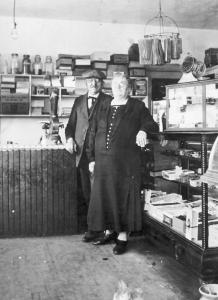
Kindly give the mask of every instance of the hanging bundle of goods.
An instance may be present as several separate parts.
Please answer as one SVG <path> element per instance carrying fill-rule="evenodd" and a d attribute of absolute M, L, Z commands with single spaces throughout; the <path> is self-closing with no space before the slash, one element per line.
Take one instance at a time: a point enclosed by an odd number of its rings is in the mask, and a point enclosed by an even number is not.
<path fill-rule="evenodd" d="M 139 49 L 139 60 L 140 64 L 162 65 L 162 64 L 171 62 L 171 59 L 179 59 L 182 52 L 182 40 L 179 36 L 179 34 L 174 34 L 171 36 L 156 36 L 158 35 L 150 36 L 145 36 L 145 38 L 138 41 Z"/>

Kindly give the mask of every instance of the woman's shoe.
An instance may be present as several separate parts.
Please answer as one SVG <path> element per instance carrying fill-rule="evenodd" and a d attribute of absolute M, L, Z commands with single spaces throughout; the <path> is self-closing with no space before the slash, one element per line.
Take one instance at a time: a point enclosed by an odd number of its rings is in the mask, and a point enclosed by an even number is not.
<path fill-rule="evenodd" d="M 99 238 L 94 242 L 93 241 L 93 245 L 103 245 L 111 243 L 111 242 L 116 240 L 117 236 L 117 233 L 116 232 L 112 232 L 114 233 L 104 235 L 103 237 Z"/>
<path fill-rule="evenodd" d="M 120 255 L 126 252 L 127 244 L 129 242 L 125 241 L 124 241 L 117 239 L 116 241 L 116 245 L 113 249 L 113 253 L 116 255 Z"/>

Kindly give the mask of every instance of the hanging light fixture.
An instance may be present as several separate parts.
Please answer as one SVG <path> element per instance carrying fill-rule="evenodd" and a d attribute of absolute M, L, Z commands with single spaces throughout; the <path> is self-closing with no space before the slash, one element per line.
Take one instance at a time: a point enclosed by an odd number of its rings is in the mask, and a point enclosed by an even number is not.
<path fill-rule="evenodd" d="M 16 0 L 14 0 L 13 9 L 13 27 L 11 31 L 11 36 L 13 39 L 17 39 L 18 37 L 17 24 L 15 19 L 16 9 Z"/>
<path fill-rule="evenodd" d="M 161 0 L 159 0 L 159 10 L 158 14 L 154 17 L 149 19 L 145 26 L 145 30 L 144 39 L 139 41 L 140 63 L 143 64 L 152 64 L 157 65 L 171 62 L 171 59 L 179 59 L 182 52 L 182 40 L 180 36 L 179 28 L 175 20 L 168 16 L 163 13 L 162 9 Z M 147 31 L 150 30 L 150 32 Z"/>
<path fill-rule="evenodd" d="M 176 34 L 176 36 L 180 35 L 179 28 L 175 20 L 172 18 L 164 14 L 162 10 L 161 0 L 159 0 L 159 11 L 157 15 L 149 20 L 147 21 L 145 31 L 147 30 L 147 27 L 153 25 L 160 29 L 158 31 L 153 33 L 149 33 L 149 34 L 145 32 L 145 36 L 146 37 L 166 37 L 173 38 Z M 172 30 L 166 31 L 166 27 L 169 29 L 168 27 L 172 28 Z"/>

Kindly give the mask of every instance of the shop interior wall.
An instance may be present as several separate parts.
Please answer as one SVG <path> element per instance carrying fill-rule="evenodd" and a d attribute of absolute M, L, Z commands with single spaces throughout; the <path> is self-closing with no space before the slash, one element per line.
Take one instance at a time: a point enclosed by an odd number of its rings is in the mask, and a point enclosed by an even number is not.
<path fill-rule="evenodd" d="M 132 42 L 136 42 L 144 36 L 146 26 L 134 24 L 103 23 L 95 22 L 65 21 L 63 20 L 18 18 L 16 19 L 19 36 L 17 40 L 12 40 L 10 34 L 12 26 L 12 18 L 6 17 L 0 17 L 0 34 L 1 40 L 0 47 L 1 61 L 5 58 L 10 58 L 11 53 L 18 53 L 21 60 L 23 54 L 30 54 L 32 61 L 35 54 L 40 54 L 44 62 L 45 55 L 51 55 L 54 61 L 59 53 L 78 54 L 89 54 L 95 51 L 108 51 L 112 53 L 127 53 L 129 47 Z M 17 143 L 24 144 L 36 144 L 41 134 L 41 129 L 40 118 L 4 118 L 0 118 L 0 138 L 2 143 L 12 140 Z M 204 50 L 211 47 L 218 47 L 217 35 L 218 31 L 212 30 L 188 29 L 180 29 L 183 42 L 183 54 L 180 60 L 172 62 L 180 64 L 188 52 L 200 60 L 204 59 Z M 152 31 L 152 28 L 147 28 L 146 32 Z"/>

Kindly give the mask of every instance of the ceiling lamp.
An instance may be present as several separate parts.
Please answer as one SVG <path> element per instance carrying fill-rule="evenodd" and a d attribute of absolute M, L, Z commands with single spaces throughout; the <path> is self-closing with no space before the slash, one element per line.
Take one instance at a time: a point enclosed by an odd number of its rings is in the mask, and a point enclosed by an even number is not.
<path fill-rule="evenodd" d="M 18 37 L 17 24 L 15 20 L 15 16 L 16 4 L 16 0 L 14 0 L 13 11 L 13 27 L 11 31 L 11 36 L 13 39 L 17 39 Z"/>
<path fill-rule="evenodd" d="M 161 4 L 161 0 L 159 0 L 159 10 L 158 14 L 147 22 L 145 28 L 145 32 L 144 39 L 139 41 L 139 45 L 140 63 L 143 64 L 152 64 L 157 65 L 166 63 L 170 63 L 172 59 L 179 59 L 182 52 L 182 40 L 180 36 L 179 28 L 176 22 L 171 18 L 163 14 Z M 151 30 L 150 26 L 152 26 L 152 31 L 148 33 L 148 29 Z"/>

